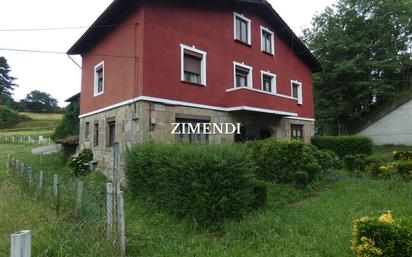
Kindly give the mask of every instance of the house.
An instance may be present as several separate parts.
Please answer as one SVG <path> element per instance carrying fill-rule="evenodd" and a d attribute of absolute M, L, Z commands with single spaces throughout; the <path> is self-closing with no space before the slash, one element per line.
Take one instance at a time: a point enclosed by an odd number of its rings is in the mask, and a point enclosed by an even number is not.
<path fill-rule="evenodd" d="M 146 139 L 167 142 L 179 141 L 221 143 L 271 137 L 282 139 L 301 139 L 308 143 L 314 132 L 314 113 L 312 83 L 312 74 L 322 70 L 319 62 L 270 5 L 266 0 L 181 0 L 171 1 L 115 0 L 71 48 L 67 54 L 82 56 L 82 74 L 80 122 L 80 148 L 91 148 L 102 166 L 110 167 L 112 158 L 112 146 L 116 140 L 123 148 Z M 228 123 L 241 123 L 240 134 L 194 134 L 176 135 L 171 133 L 175 122 L 187 124 Z"/>
<path fill-rule="evenodd" d="M 363 127 L 358 134 L 364 136 L 371 138 L 375 145 L 407 145 L 412 146 L 412 95 L 410 94 L 405 97 L 401 98 L 389 105 L 380 112 Z"/>

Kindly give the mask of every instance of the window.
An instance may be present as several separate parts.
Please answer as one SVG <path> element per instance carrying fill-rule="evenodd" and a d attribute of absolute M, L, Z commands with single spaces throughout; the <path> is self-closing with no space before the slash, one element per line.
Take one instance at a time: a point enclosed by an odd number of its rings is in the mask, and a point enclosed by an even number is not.
<path fill-rule="evenodd" d="M 261 51 L 264 52 L 274 55 L 275 52 L 274 47 L 274 33 L 269 30 L 269 29 L 262 27 L 261 28 Z"/>
<path fill-rule="evenodd" d="M 202 85 L 206 86 L 206 52 L 197 49 L 193 47 L 189 47 L 181 44 L 181 68 L 182 66 L 181 73 L 181 80 L 185 82 Z"/>
<path fill-rule="evenodd" d="M 99 142 L 99 124 L 97 120 L 94 124 L 94 133 L 93 144 L 94 146 L 98 146 Z"/>
<path fill-rule="evenodd" d="M 241 42 L 246 44 L 251 45 L 251 20 L 248 19 L 242 15 L 237 13 L 234 13 L 234 39 Z"/>
<path fill-rule="evenodd" d="M 102 62 L 94 67 L 94 96 L 96 96 L 102 94 L 104 91 L 104 62 Z"/>
<path fill-rule="evenodd" d="M 276 75 L 269 72 L 267 72 L 261 71 L 262 90 L 266 92 L 275 93 L 276 93 Z"/>
<path fill-rule="evenodd" d="M 85 125 L 85 139 L 88 140 L 90 136 L 90 122 L 86 122 Z"/>
<path fill-rule="evenodd" d="M 114 146 L 115 140 L 115 129 L 116 127 L 115 122 L 115 118 L 110 118 L 106 120 L 108 121 L 107 122 L 106 137 L 107 147 L 111 147 Z"/>
<path fill-rule="evenodd" d="M 299 105 L 302 105 L 303 103 L 302 83 L 297 81 L 292 81 L 291 84 L 291 95 L 292 97 L 297 99 Z"/>
<path fill-rule="evenodd" d="M 235 88 L 246 87 L 253 88 L 252 75 L 252 67 L 246 66 L 246 65 L 234 62 L 234 86 Z"/>
<path fill-rule="evenodd" d="M 179 143 L 201 144 L 205 144 L 208 143 L 209 139 L 209 135 L 207 134 L 202 133 L 203 130 L 204 132 L 203 124 L 206 123 L 210 123 L 210 120 L 185 119 L 183 118 L 176 118 L 176 123 L 180 123 L 181 124 L 176 132 L 178 132 L 176 135 L 176 142 Z M 200 126 L 198 132 L 201 132 L 200 133 L 193 133 L 193 132 L 192 128 L 196 128 L 196 126 Z M 189 124 L 191 124 L 190 128 Z"/>
<path fill-rule="evenodd" d="M 291 127 L 291 139 L 294 140 L 303 140 L 303 125 L 296 125 L 292 124 Z"/>

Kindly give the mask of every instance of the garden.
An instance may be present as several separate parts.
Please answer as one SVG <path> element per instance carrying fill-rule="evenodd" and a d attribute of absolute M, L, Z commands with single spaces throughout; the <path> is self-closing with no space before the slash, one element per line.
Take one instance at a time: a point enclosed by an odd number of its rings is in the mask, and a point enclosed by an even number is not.
<path fill-rule="evenodd" d="M 299 142 L 281 142 L 272 140 L 258 141 L 232 145 L 171 145 L 146 142 L 129 149 L 124 165 L 128 182 L 125 198 L 127 248 L 127 256 L 307 256 L 410 257 L 412 246 L 411 229 L 412 206 L 412 185 L 406 165 L 410 162 L 410 147 L 396 146 L 375 147 L 365 138 L 352 137 L 344 138 L 313 138 L 313 145 L 306 145 Z M 0 166 L 0 190 L 5 197 L 0 199 L 0 216 L 10 225 L 0 228 L 0 248 L 4 248 L 9 235 L 24 226 L 34 230 L 33 248 L 35 256 L 66 256 L 70 254 L 86 256 L 111 256 L 110 247 L 101 248 L 102 242 L 109 247 L 111 242 L 99 237 L 91 222 L 86 220 L 75 226 L 75 230 L 66 229 L 76 223 L 68 215 L 56 216 L 53 206 L 27 196 L 18 179 L 5 174 Z M 44 169 L 45 175 L 54 172 L 69 178 L 76 177 L 90 183 L 103 186 L 106 180 L 94 172 L 86 171 L 81 163 L 91 159 L 90 151 L 86 151 L 78 158 L 63 162 L 60 155 L 44 156 L 42 161 L 30 154 L 30 147 L 25 145 L 0 144 L 0 159 L 4 161 L 9 153 L 31 166 L 35 170 Z M 51 243 L 45 251 L 44 247 L 54 238 L 62 238 L 62 244 Z M 11 204 L 25 207 L 16 209 L 12 212 L 7 208 Z M 390 166 L 392 170 L 387 177 L 385 169 Z M 48 213 L 48 219 L 39 218 L 43 213 Z"/>

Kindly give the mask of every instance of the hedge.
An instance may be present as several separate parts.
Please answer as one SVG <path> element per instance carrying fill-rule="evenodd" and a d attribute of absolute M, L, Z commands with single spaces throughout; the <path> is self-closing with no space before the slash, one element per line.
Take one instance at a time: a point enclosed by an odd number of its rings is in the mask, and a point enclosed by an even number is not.
<path fill-rule="evenodd" d="M 258 178 L 267 181 L 281 183 L 294 183 L 299 186 L 305 186 L 317 179 L 324 173 L 331 169 L 341 167 L 341 160 L 334 154 L 327 151 L 319 151 L 314 147 L 298 141 L 288 142 L 277 141 L 273 139 L 268 139 L 263 141 L 255 141 L 246 143 L 252 152 L 252 158 L 257 165 L 256 174 Z"/>
<path fill-rule="evenodd" d="M 256 167 L 250 160 L 248 151 L 244 145 L 199 145 L 142 143 L 128 150 L 126 155 L 127 177 L 128 190 L 137 197 L 143 197 L 150 200 L 158 206 L 178 216 L 193 219 L 202 225 L 209 226 L 219 225 L 226 219 L 237 219 L 253 207 L 261 206 L 266 200 L 266 188 L 264 184 L 255 182 L 252 177 Z"/>
<path fill-rule="evenodd" d="M 371 140 L 367 137 L 355 136 L 316 136 L 312 138 L 312 144 L 316 146 L 319 149 L 326 149 L 330 150 L 334 152 L 342 158 L 347 155 L 362 154 L 371 155 L 373 151 L 373 144 Z"/>

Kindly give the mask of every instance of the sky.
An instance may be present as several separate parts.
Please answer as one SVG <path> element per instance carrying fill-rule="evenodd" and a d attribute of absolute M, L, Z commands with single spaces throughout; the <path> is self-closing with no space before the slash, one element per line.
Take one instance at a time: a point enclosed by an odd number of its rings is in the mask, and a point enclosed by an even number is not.
<path fill-rule="evenodd" d="M 80 91 L 81 77 L 81 69 L 64 54 L 52 54 L 20 52 L 1 50 L 6 48 L 61 52 L 66 52 L 113 0 L 0 0 L 1 11 L 0 20 L 0 55 L 6 58 L 12 70 L 11 75 L 18 79 L 14 82 L 20 86 L 14 91 L 14 98 L 18 100 L 23 98 L 31 91 L 36 89 L 50 94 L 59 101 L 59 106 L 66 106 L 65 100 Z M 303 29 L 309 27 L 313 16 L 323 11 L 327 6 L 331 6 L 336 0 L 268 0 L 271 4 L 297 35 L 301 35 Z M 68 28 L 72 29 L 25 31 L 25 29 L 60 28 Z M 82 59 L 78 56 L 74 56 L 75 61 L 80 64 Z"/>

